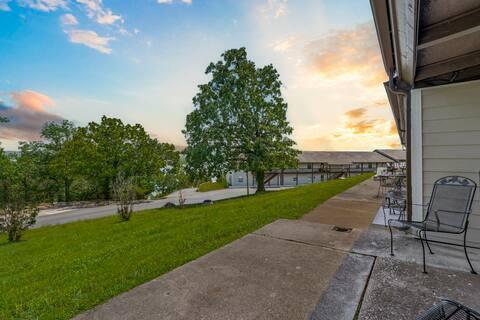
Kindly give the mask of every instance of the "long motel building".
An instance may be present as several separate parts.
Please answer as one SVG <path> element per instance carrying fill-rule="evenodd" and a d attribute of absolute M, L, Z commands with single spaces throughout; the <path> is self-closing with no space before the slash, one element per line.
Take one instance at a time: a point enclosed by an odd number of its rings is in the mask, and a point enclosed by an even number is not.
<path fill-rule="evenodd" d="M 265 173 L 265 187 L 271 187 L 294 186 L 321 182 L 360 174 L 370 172 L 377 172 L 377 168 L 384 168 L 394 166 L 404 166 L 406 159 L 406 154 L 404 150 L 396 149 L 378 149 L 370 152 L 356 151 L 304 151 L 299 154 L 298 159 L 298 166 L 294 168 L 276 169 Z M 232 171 L 227 174 L 226 178 L 230 187 L 237 187 L 256 186 L 256 178 L 254 173 L 242 171 Z"/>

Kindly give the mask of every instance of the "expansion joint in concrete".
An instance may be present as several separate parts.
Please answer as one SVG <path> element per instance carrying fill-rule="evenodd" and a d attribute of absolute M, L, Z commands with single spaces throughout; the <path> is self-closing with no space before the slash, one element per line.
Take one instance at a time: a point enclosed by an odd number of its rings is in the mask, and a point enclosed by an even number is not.
<path fill-rule="evenodd" d="M 364 300 L 369 283 L 376 263 L 377 258 L 378 257 L 369 255 L 369 256 L 373 257 L 373 262 L 370 269 L 369 273 L 364 286 L 361 297 L 357 306 L 357 309 L 354 316 L 353 320 L 358 320 L 359 318 L 360 311 Z"/>

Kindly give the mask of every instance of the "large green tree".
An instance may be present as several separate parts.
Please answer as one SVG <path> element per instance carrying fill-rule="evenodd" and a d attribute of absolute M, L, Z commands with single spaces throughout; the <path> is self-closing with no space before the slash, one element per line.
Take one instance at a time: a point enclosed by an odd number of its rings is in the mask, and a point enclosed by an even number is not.
<path fill-rule="evenodd" d="M 61 122 L 50 122 L 45 125 L 42 130 L 41 135 L 44 140 L 44 147 L 46 163 L 48 164 L 49 177 L 57 182 L 56 184 L 57 188 L 63 190 L 63 200 L 68 203 L 71 199 L 70 194 L 70 189 L 77 173 L 75 163 L 78 158 L 78 150 L 75 149 L 75 145 L 72 141 L 75 135 L 77 129 L 71 121 L 65 120 Z"/>
<path fill-rule="evenodd" d="M 295 164 L 298 151 L 293 148 L 295 143 L 291 138 L 292 128 L 286 118 L 287 104 L 281 94 L 282 83 L 277 71 L 271 64 L 257 69 L 254 62 L 248 59 L 246 48 L 228 50 L 222 54 L 222 60 L 210 64 L 206 70 L 206 74 L 211 76 L 209 83 L 198 85 L 199 91 L 193 99 L 194 111 L 187 116 L 184 132 L 188 145 L 185 151 L 188 171 L 194 178 L 220 177 L 228 171 L 241 169 L 255 173 L 258 187 L 256 191 L 264 191 L 265 172 L 277 168 L 281 169 Z"/>
<path fill-rule="evenodd" d="M 119 119 L 103 116 L 100 123 L 91 122 L 87 127 L 79 129 L 74 140 L 82 151 L 80 156 L 84 165 L 81 171 L 93 181 L 104 199 L 110 199 L 112 195 L 112 186 L 119 175 L 126 177 L 134 177 L 139 193 L 145 195 L 155 190 L 161 182 L 165 175 L 174 174 L 179 162 L 179 156 L 173 145 L 159 142 L 151 138 L 141 125 L 137 124 L 133 125 L 125 124 Z"/>

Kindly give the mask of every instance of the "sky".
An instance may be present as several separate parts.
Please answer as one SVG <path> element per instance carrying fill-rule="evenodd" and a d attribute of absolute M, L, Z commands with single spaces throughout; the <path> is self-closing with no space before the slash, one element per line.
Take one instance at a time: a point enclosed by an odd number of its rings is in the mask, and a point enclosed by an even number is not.
<path fill-rule="evenodd" d="M 67 119 L 82 127 L 91 121 L 99 121 L 102 115 L 119 118 L 126 123 L 140 123 L 153 136 L 164 142 L 186 145 L 182 132 L 187 114 L 193 110 L 192 99 L 199 85 L 208 81 L 205 70 L 209 63 L 220 59 L 220 55 L 227 49 L 246 47 L 250 59 L 260 66 L 272 63 L 279 71 L 288 108 L 287 117 L 294 129 L 293 137 L 300 150 L 368 150 L 399 147 L 399 140 L 382 83 L 387 78 L 383 67 L 368 0 L 0 0 L 0 115 L 10 118 L 10 124 L 0 126 L 0 141 L 4 149 L 15 150 L 19 141 L 39 140 L 44 122 Z"/>

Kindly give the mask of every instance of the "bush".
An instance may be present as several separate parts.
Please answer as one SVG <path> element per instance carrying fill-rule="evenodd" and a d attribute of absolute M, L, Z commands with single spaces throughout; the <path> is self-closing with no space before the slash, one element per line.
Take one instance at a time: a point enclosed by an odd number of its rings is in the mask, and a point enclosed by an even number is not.
<path fill-rule="evenodd" d="M 0 148 L 0 233 L 7 233 L 9 242 L 15 242 L 21 240 L 22 232 L 35 223 L 35 219 L 38 213 L 36 205 L 35 196 L 31 190 L 35 188 L 29 183 L 34 179 L 31 179 L 31 170 L 23 161 L 14 161 L 4 155 Z"/>
<path fill-rule="evenodd" d="M 114 197 L 117 202 L 117 212 L 120 218 L 124 221 L 128 221 L 131 217 L 133 210 L 133 204 L 135 199 L 136 193 L 136 188 L 131 177 L 126 178 L 122 175 L 118 175 L 113 185 Z"/>
<path fill-rule="evenodd" d="M 0 210 L 0 233 L 6 232 L 8 236 L 8 240 L 11 242 L 16 242 L 20 240 L 22 235 L 22 232 L 35 223 L 35 219 L 38 214 L 39 209 L 35 208 L 6 207 L 6 208 Z"/>

